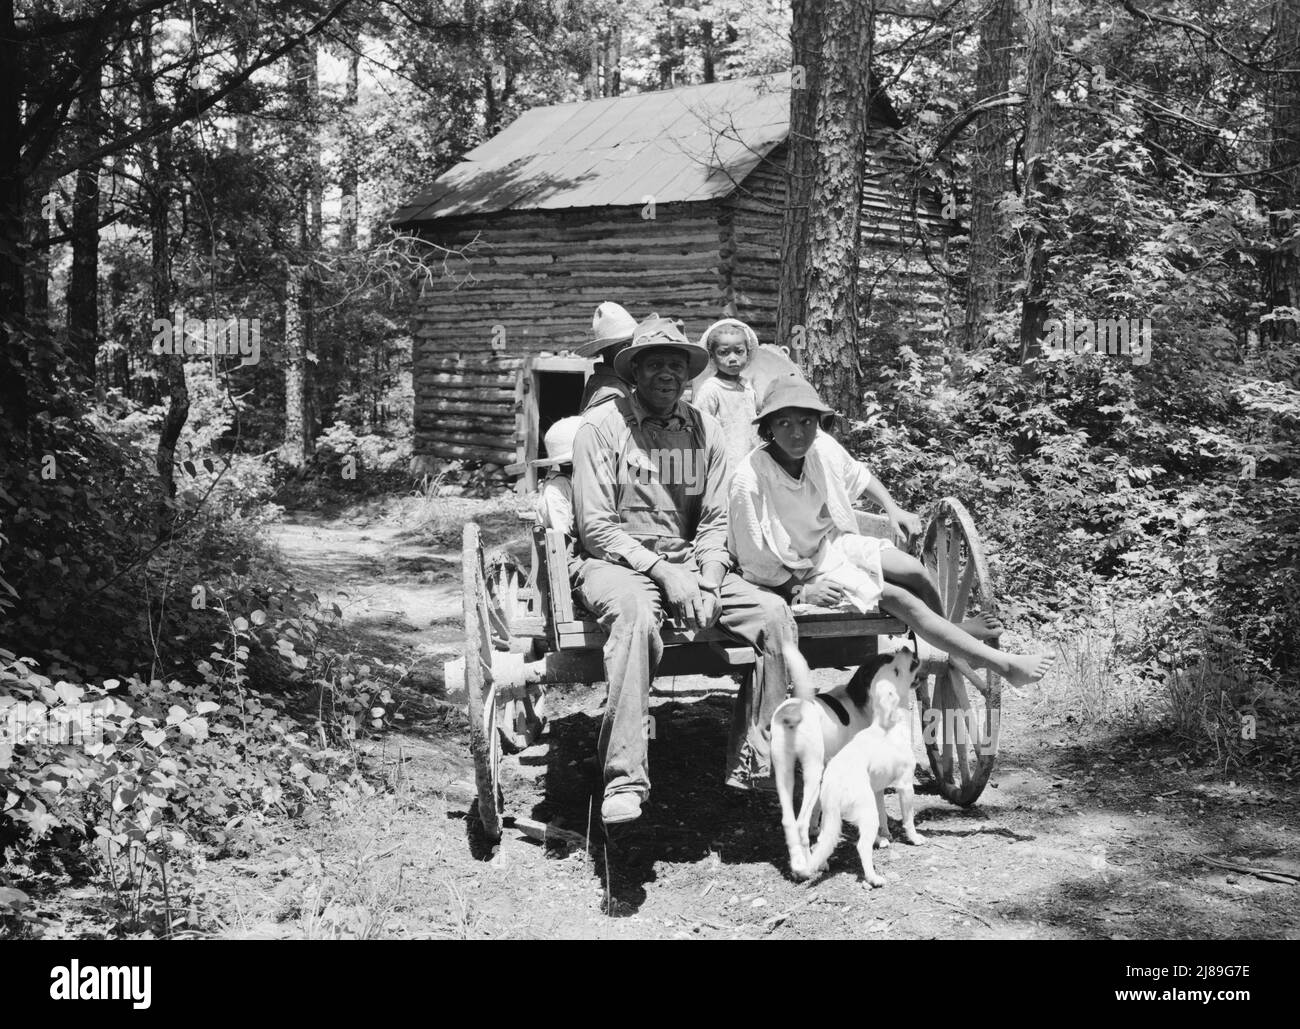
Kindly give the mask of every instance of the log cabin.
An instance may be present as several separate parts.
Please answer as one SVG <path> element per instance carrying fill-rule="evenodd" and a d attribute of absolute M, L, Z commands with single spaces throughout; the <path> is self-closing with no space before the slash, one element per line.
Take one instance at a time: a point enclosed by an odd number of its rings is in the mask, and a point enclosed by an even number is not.
<path fill-rule="evenodd" d="M 530 463 L 550 422 L 575 412 L 591 362 L 569 352 L 589 337 L 593 310 L 604 299 L 621 303 L 639 319 L 653 312 L 682 319 L 692 339 L 718 317 L 735 316 L 752 324 L 763 343 L 774 341 L 790 98 L 789 73 L 534 108 L 476 148 L 392 216 L 393 227 L 436 245 L 441 274 L 419 299 L 413 330 L 414 432 L 413 471 L 432 472 L 450 460 L 479 461 L 521 476 L 520 489 L 535 485 Z M 903 329 L 937 336 L 948 304 L 946 282 L 935 266 L 949 236 L 937 194 L 916 190 L 894 136 L 901 123 L 884 95 L 873 104 L 866 168 L 859 275 L 863 304 Z"/>

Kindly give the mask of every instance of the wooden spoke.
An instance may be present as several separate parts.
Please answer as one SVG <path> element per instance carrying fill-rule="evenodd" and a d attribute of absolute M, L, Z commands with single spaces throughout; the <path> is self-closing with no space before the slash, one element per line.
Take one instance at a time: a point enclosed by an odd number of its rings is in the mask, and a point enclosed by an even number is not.
<path fill-rule="evenodd" d="M 951 782 L 955 755 L 953 740 L 947 730 L 949 723 L 945 722 L 944 713 L 953 706 L 950 672 L 944 671 L 936 674 L 933 695 L 928 716 L 928 730 L 932 742 L 928 744 L 933 771 L 942 784 Z M 938 764 L 934 765 L 937 750 Z"/>
<path fill-rule="evenodd" d="M 953 541 L 950 526 L 946 521 L 941 526 L 937 541 L 937 551 L 936 560 L 940 576 L 938 586 L 945 611 L 950 608 L 955 592 L 953 584 L 954 571 L 953 564 Z"/>
<path fill-rule="evenodd" d="M 960 768 L 963 790 L 968 789 L 974 777 L 974 767 L 971 760 L 971 743 L 979 741 L 979 734 L 976 729 L 976 720 L 961 675 L 951 673 L 950 680 L 951 690 L 955 703 L 951 709 L 951 717 L 945 711 L 944 731 L 952 730 L 960 762 Z"/>
<path fill-rule="evenodd" d="M 966 562 L 961 574 L 960 581 L 951 605 L 947 612 L 947 616 L 949 620 L 959 624 L 965 619 L 970 597 L 971 589 L 975 579 L 975 563 L 968 554 Z"/>
<path fill-rule="evenodd" d="M 992 673 L 986 670 L 981 679 L 981 673 L 971 668 L 958 658 L 950 657 L 951 667 L 968 682 L 975 686 L 981 695 L 987 699 L 994 687 L 990 685 Z"/>

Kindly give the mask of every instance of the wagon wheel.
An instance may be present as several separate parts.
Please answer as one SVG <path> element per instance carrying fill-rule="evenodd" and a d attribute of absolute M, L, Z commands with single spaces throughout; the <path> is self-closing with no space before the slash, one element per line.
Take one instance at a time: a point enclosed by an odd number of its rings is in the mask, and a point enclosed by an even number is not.
<path fill-rule="evenodd" d="M 922 685 L 922 736 L 940 794 L 956 805 L 967 806 L 975 802 L 989 779 L 997 754 L 1000 724 L 1001 678 L 991 671 L 960 667 L 953 660 L 933 676 L 933 683 Z M 945 617 L 958 624 L 975 612 L 995 613 L 995 601 L 988 567 L 974 523 L 964 506 L 953 497 L 938 501 L 924 535 L 921 559 L 936 581 Z M 999 642 L 990 639 L 987 644 L 996 648 Z"/>
<path fill-rule="evenodd" d="M 521 617 L 526 615 L 526 605 L 521 594 L 524 588 L 518 567 L 509 556 L 497 554 L 486 562 L 485 577 L 489 631 L 493 648 L 500 651 L 510 651 L 515 641 L 515 631 Z M 498 700 L 496 706 L 496 726 L 501 745 L 507 754 L 515 754 L 536 742 L 545 727 L 545 694 L 540 688 L 529 688 L 523 696 L 506 700 Z"/>
<path fill-rule="evenodd" d="M 465 626 L 465 680 L 470 731 L 470 749 L 475 764 L 479 815 L 486 835 L 493 841 L 501 838 L 502 797 L 499 784 L 501 749 L 497 728 L 497 708 L 492 677 L 492 655 L 493 649 L 485 574 L 479 529 L 476 523 L 470 522 L 464 526 L 462 559 Z"/>

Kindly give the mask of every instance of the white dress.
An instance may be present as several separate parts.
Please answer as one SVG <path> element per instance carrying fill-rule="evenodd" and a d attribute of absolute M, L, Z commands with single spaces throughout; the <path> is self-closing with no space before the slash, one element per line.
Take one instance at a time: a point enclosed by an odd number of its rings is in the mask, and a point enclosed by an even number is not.
<path fill-rule="evenodd" d="M 760 444 L 753 422 L 756 416 L 756 397 L 752 385 L 745 379 L 727 380 L 715 375 L 700 386 L 693 401 L 694 406 L 718 419 L 724 429 L 729 467 L 733 473 L 752 449 Z"/>

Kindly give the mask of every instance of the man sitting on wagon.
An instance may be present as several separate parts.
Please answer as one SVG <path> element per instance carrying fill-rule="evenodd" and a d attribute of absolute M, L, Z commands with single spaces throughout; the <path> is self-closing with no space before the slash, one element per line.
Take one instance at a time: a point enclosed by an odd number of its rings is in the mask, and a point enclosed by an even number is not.
<path fill-rule="evenodd" d="M 579 406 L 580 413 L 616 397 L 627 397 L 632 388 L 614 372 L 613 363 L 618 353 L 631 343 L 637 324 L 635 318 L 621 305 L 608 301 L 600 304 L 595 311 L 592 324 L 592 340 L 577 347 L 574 352 L 580 357 L 599 357 L 585 385 Z"/>
<path fill-rule="evenodd" d="M 663 649 L 659 629 L 666 612 L 691 628 L 718 627 L 758 651 L 759 661 L 739 696 L 727 752 L 727 784 L 749 790 L 770 775 L 768 724 L 789 683 L 781 646 L 797 636 L 791 611 L 780 597 L 745 581 L 732 571 L 727 548 L 727 458 L 721 424 L 681 400 L 685 387 L 709 361 L 706 349 L 687 340 L 672 319 L 652 317 L 637 326 L 632 344 L 616 355 L 613 371 L 635 387 L 630 396 L 615 398 L 587 411 L 573 444 L 574 505 L 581 556 L 574 575 L 575 593 L 609 633 L 603 654 L 609 693 L 599 741 L 605 789 L 601 815 L 608 825 L 636 820 L 649 790 L 647 733 L 649 690 Z"/>

